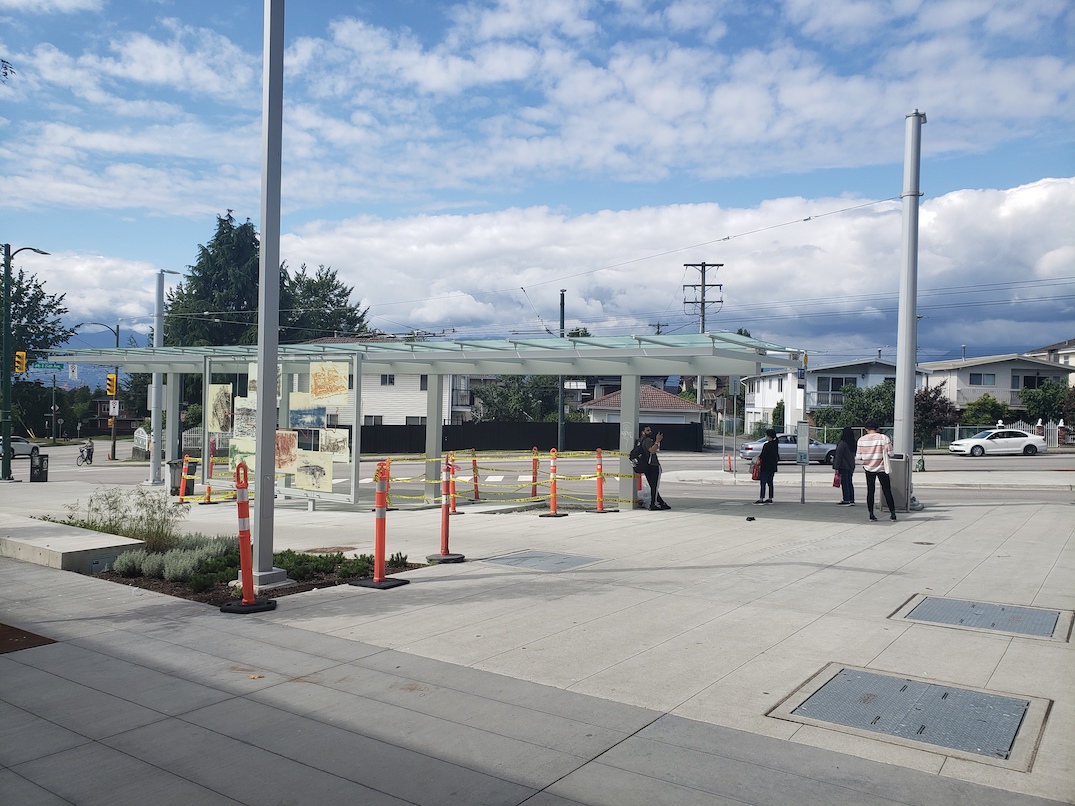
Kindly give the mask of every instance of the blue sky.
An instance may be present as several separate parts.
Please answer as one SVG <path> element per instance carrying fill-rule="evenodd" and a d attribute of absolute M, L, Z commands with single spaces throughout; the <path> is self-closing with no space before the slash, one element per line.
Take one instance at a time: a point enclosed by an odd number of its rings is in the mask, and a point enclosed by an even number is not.
<path fill-rule="evenodd" d="M 512 0 L 457 3 L 400 1 L 292 3 L 287 7 L 282 255 L 291 267 L 331 265 L 382 330 L 477 338 L 558 330 L 560 288 L 565 288 L 567 327 L 584 326 L 596 335 L 698 331 L 691 262 L 721 263 L 706 320 L 708 330 L 747 328 L 753 335 L 810 351 L 813 365 L 895 353 L 905 115 L 917 108 L 929 116 L 923 131 L 919 352 L 921 360 L 1023 351 L 1075 336 L 1075 64 L 1075 6 L 1067 0 L 1008 2 L 947 0 L 621 1 Z M 51 251 L 49 258 L 20 254 L 19 263 L 66 297 L 73 321 L 118 321 L 124 332 L 147 332 L 157 269 L 184 270 L 213 233 L 217 213 L 259 222 L 262 3 L 0 0 L 0 53 L 17 71 L 0 88 L 0 239 Z M 71 345 L 110 344 L 113 335 L 89 327 Z"/>

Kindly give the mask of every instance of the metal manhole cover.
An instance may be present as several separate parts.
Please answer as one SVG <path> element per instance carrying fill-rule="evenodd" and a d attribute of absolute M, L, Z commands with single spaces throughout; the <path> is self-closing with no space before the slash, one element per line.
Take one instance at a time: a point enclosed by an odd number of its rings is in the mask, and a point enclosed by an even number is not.
<path fill-rule="evenodd" d="M 1015 634 L 1028 637 L 1053 638 L 1060 632 L 1059 639 L 1064 640 L 1070 627 L 1072 613 L 1059 610 L 919 595 L 911 599 L 897 614 L 900 618 L 968 629 Z"/>
<path fill-rule="evenodd" d="M 1030 705 L 1031 701 L 943 685 L 857 670 L 844 669 L 794 710 L 794 715 L 1000 759 L 1009 759 L 1019 729 Z"/>
<path fill-rule="evenodd" d="M 772 717 L 875 740 L 1013 770 L 1030 771 L 1053 703 L 1047 698 L 972 688 L 941 681 L 861 668 L 834 662 L 827 665 L 765 714 Z"/>
<path fill-rule="evenodd" d="M 486 562 L 539 571 L 559 571 L 568 570 L 600 561 L 600 558 L 561 554 L 535 550 L 526 550 L 503 556 L 488 558 Z"/>

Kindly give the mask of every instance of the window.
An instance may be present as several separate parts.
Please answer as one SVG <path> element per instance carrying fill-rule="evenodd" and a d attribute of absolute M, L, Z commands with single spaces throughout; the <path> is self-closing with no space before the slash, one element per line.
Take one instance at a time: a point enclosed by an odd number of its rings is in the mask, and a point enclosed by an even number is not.
<path fill-rule="evenodd" d="M 424 416 L 406 416 L 405 421 L 405 425 L 420 425 L 422 426 L 426 425 L 427 418 Z"/>
<path fill-rule="evenodd" d="M 383 415 L 363 415 L 363 425 L 370 426 L 379 426 L 383 424 Z"/>
<path fill-rule="evenodd" d="M 326 414 L 326 427 L 331 428 L 337 427 L 339 424 L 339 415 L 334 413 L 335 414 Z"/>
<path fill-rule="evenodd" d="M 783 391 L 784 382 L 784 378 L 782 377 L 778 379 L 778 389 L 777 391 L 782 393 Z"/>
<path fill-rule="evenodd" d="M 996 377 L 994 373 L 970 373 L 969 380 L 969 384 L 973 386 L 996 386 Z"/>
<path fill-rule="evenodd" d="M 380 377 L 380 386 L 394 386 L 395 382 L 394 374 L 382 374 Z"/>
<path fill-rule="evenodd" d="M 428 375 L 420 375 L 420 391 L 428 391 Z"/>
<path fill-rule="evenodd" d="M 838 376 L 819 376 L 817 380 L 819 392 L 840 392 L 844 386 L 857 386 L 857 379 L 853 376 L 844 377 Z"/>

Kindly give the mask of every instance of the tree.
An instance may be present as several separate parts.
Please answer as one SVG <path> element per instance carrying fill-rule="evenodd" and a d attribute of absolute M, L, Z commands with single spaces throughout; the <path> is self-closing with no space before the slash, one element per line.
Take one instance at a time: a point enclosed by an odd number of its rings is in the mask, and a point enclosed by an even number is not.
<path fill-rule="evenodd" d="M 783 398 L 774 405 L 774 406 L 771 418 L 772 427 L 780 432 L 784 432 L 785 414 L 785 404 Z"/>
<path fill-rule="evenodd" d="M 881 384 L 866 388 L 846 386 L 841 390 L 843 397 L 843 404 L 833 425 L 838 427 L 861 426 L 867 422 L 874 421 L 881 425 L 891 424 L 894 420 L 895 396 L 895 387 L 894 382 L 887 380 Z"/>
<path fill-rule="evenodd" d="M 224 217 L 218 216 L 216 232 L 208 244 L 199 246 L 198 258 L 183 281 L 170 291 L 167 304 L 164 339 L 165 344 L 190 346 L 256 344 L 260 246 L 257 232 L 251 221 L 237 225 L 230 209 Z M 348 301 L 353 289 L 342 284 L 333 270 L 322 265 L 310 276 L 304 264 L 294 278 L 290 278 L 286 265 L 282 263 L 280 271 L 280 321 L 281 343 L 294 343 L 339 333 L 367 333 L 366 311 Z"/>
<path fill-rule="evenodd" d="M 987 393 L 967 405 L 961 416 L 962 421 L 971 424 L 992 424 L 998 421 L 1007 421 L 1010 416 L 1010 409 L 1008 405 Z"/>
<path fill-rule="evenodd" d="M 365 310 L 350 304 L 349 299 L 354 290 L 340 282 L 335 271 L 321 264 L 313 275 L 309 275 L 305 264 L 300 267 L 299 273 L 286 282 L 289 309 L 281 310 L 281 320 L 288 323 L 281 327 L 281 341 L 288 343 L 303 342 L 331 335 L 348 335 L 368 332 Z"/>
<path fill-rule="evenodd" d="M 1062 416 L 1068 389 L 1065 385 L 1052 380 L 1044 380 L 1037 389 L 1022 389 L 1019 396 L 1026 407 L 1028 420 L 1033 422 L 1039 419 L 1045 422 L 1058 420 Z"/>
<path fill-rule="evenodd" d="M 922 453 L 929 438 L 938 434 L 945 425 L 954 424 L 957 418 L 957 410 L 944 393 L 944 382 L 931 388 L 923 388 L 916 391 L 914 403 L 914 415 L 915 437 L 920 442 Z"/>
<path fill-rule="evenodd" d="M 750 332 L 746 328 L 740 327 L 735 331 L 737 335 L 744 336 L 748 338 L 752 338 Z"/>
<path fill-rule="evenodd" d="M 21 267 L 12 277 L 11 320 L 14 349 L 28 352 L 28 360 L 32 362 L 34 357 L 68 341 L 77 329 L 64 326 L 61 318 L 69 312 L 64 303 L 66 294 L 49 294 L 45 292 L 45 283 L 34 274 L 27 276 Z"/>

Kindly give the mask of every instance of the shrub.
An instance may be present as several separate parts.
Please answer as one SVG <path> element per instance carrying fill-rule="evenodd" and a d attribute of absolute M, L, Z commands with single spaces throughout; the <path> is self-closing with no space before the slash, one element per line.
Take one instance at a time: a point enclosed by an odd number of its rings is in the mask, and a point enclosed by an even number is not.
<path fill-rule="evenodd" d="M 165 562 L 164 555 L 159 553 L 147 553 L 142 563 L 142 574 L 148 577 L 163 578 Z"/>
<path fill-rule="evenodd" d="M 149 552 L 160 552 L 172 547 L 178 539 L 177 526 L 187 513 L 188 504 L 172 504 L 165 491 L 149 491 L 142 488 L 125 489 L 113 488 L 95 491 L 87 504 L 85 514 L 81 514 L 79 500 L 67 505 L 69 517 L 61 522 L 81 528 L 143 540 Z"/>
<path fill-rule="evenodd" d="M 142 575 L 142 565 L 148 552 L 143 549 L 135 549 L 124 552 L 118 556 L 113 565 L 113 570 L 121 575 L 125 577 L 134 577 Z"/>
<path fill-rule="evenodd" d="M 198 569 L 203 556 L 198 549 L 172 549 L 164 554 L 163 576 L 166 580 L 174 582 L 187 582 Z"/>

